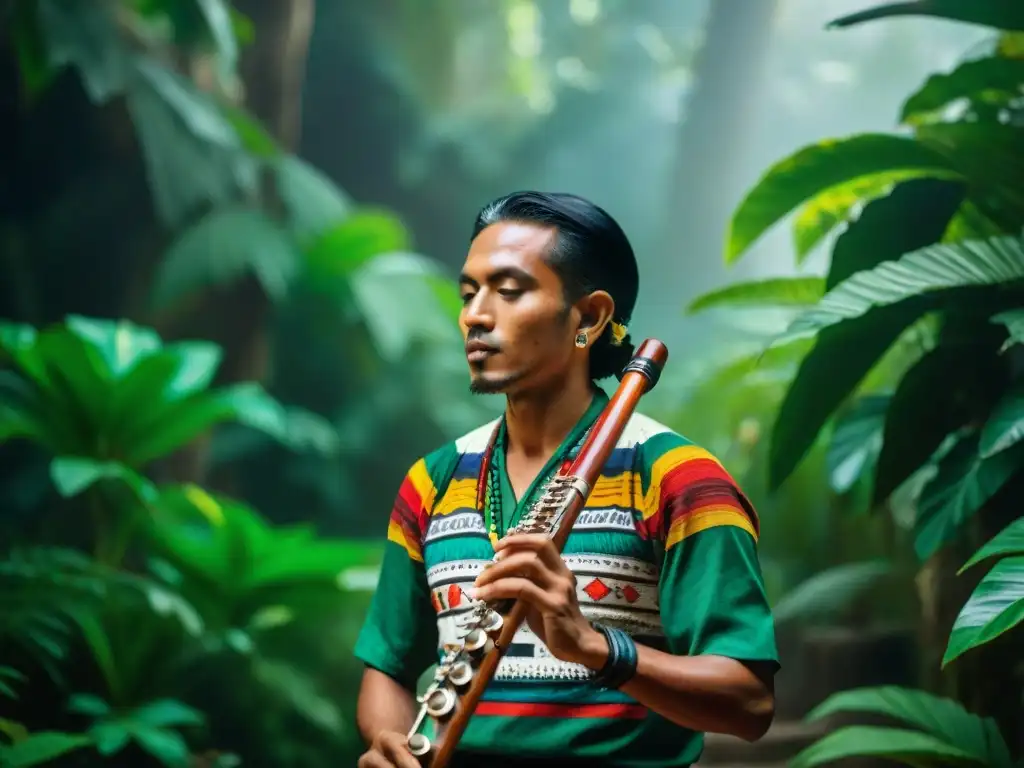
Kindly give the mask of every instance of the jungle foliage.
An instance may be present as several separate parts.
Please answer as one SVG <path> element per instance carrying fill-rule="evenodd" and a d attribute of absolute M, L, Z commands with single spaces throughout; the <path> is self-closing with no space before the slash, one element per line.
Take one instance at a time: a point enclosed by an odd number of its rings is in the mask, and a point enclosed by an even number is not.
<path fill-rule="evenodd" d="M 30 214 L 3 222 L 5 268 L 15 280 L 0 295 L 14 319 L 0 322 L 0 449 L 16 468 L 5 476 L 0 564 L 0 762 L 12 768 L 45 764 L 162 766 L 295 765 L 354 762 L 352 634 L 373 585 L 380 546 L 325 532 L 317 507 L 337 506 L 366 468 L 349 460 L 356 447 L 364 454 L 382 418 L 403 419 L 431 390 L 435 424 L 460 422 L 450 411 L 443 360 L 403 390 L 385 384 L 452 334 L 459 299 L 435 262 L 415 252 L 402 222 L 387 210 L 360 205 L 310 164 L 280 145 L 246 108 L 238 61 L 255 34 L 249 19 L 221 0 L 17 0 L 2 7 L 17 68 L 24 124 L 47 120 L 82 96 L 88 122 L 72 139 L 123 138 L 118 161 L 75 158 L 73 191 L 48 189 L 26 201 Z M 244 377 L 216 337 L 224 318 L 215 313 L 231 289 L 250 283 L 270 307 L 267 315 L 241 312 L 251 337 L 287 335 L 290 340 L 262 376 Z M 77 274 L 93 256 L 115 290 L 101 296 L 105 315 L 82 312 L 50 288 L 55 272 Z M 120 206 L 121 238 L 139 248 L 122 264 L 76 237 L 114 214 L 104 206 Z M 270 464 L 274 517 L 248 504 Z M 140 166 L 146 210 L 128 215 L 133 161 Z M 332 373 L 324 360 L 344 369 L 327 379 L 340 393 L 317 390 L 318 374 Z M 375 400 L 349 397 L 375 380 Z"/>
<path fill-rule="evenodd" d="M 1019 4 L 1007 2 L 947 3 L 922 1 L 887 5 L 835 21 L 838 28 L 911 13 L 990 26 L 1000 30 L 985 53 L 961 61 L 953 71 L 932 75 L 902 106 L 899 132 L 853 135 L 808 145 L 770 167 L 736 209 L 726 238 L 725 261 L 732 264 L 769 229 L 791 216 L 797 265 L 817 248 L 830 248 L 826 275 L 766 279 L 727 286 L 694 300 L 689 311 L 768 309 L 793 313 L 786 331 L 738 365 L 780 389 L 764 459 L 768 489 L 780 490 L 813 457 L 827 455 L 824 469 L 835 492 L 861 499 L 867 511 L 891 515 L 919 559 L 924 606 L 932 606 L 960 580 L 974 576 L 973 590 L 950 623 L 938 663 L 950 675 L 964 662 L 985 658 L 1010 694 L 971 696 L 960 681 L 961 703 L 934 693 L 890 686 L 843 691 L 810 712 L 811 720 L 853 713 L 881 716 L 893 725 L 849 725 L 835 730 L 798 756 L 794 764 L 807 767 L 855 756 L 886 758 L 912 765 L 959 763 L 1004 767 L 1012 764 L 1010 747 L 1020 722 L 1020 626 L 1024 616 L 1024 520 L 1018 507 L 1024 485 L 1024 243 L 1024 54 L 1020 34 L 1024 26 Z M 959 567 L 952 579 L 941 578 L 951 557 Z"/>

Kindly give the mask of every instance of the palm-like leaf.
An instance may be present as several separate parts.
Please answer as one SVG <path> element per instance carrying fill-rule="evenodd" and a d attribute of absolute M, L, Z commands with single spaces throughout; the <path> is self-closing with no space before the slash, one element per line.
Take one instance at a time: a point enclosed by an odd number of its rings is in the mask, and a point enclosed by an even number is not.
<path fill-rule="evenodd" d="M 959 0 L 907 0 L 903 2 L 893 2 L 838 18 L 829 23 L 828 27 L 848 27 L 875 20 L 904 16 L 927 16 L 995 27 L 1002 29 L 1024 31 L 1024 7 L 1012 0 L 973 0 L 969 3 L 964 3 Z"/>
<path fill-rule="evenodd" d="M 377 566 L 380 553 L 361 542 L 317 539 L 309 526 L 272 527 L 244 503 L 210 495 L 194 486 L 164 490 L 148 521 L 146 534 L 153 550 L 182 576 L 177 588 L 199 609 L 207 623 L 221 631 L 233 628 L 248 629 L 257 616 L 271 606 L 277 606 L 292 616 L 309 615 L 309 611 L 338 603 L 343 587 L 343 575 L 350 569 Z"/>
<path fill-rule="evenodd" d="M 733 262 L 771 227 L 794 209 L 825 194 L 835 194 L 847 200 L 852 190 L 875 189 L 879 195 L 895 181 L 921 176 L 958 178 L 961 174 L 946 157 L 914 139 L 878 134 L 863 134 L 840 140 L 825 141 L 807 147 L 771 167 L 745 197 L 733 215 L 728 232 L 725 258 L 727 263 Z M 850 206 L 844 205 L 836 213 L 844 215 Z M 831 220 L 840 218 L 833 213 Z"/>
<path fill-rule="evenodd" d="M 794 320 L 782 338 L 818 331 L 864 315 L 874 309 L 890 306 L 909 300 L 918 300 L 921 312 L 934 304 L 945 292 L 975 288 L 996 287 L 1007 290 L 1019 289 L 1024 279 L 1024 243 L 1019 237 L 1005 236 L 979 241 L 932 245 L 906 255 L 896 261 L 884 263 L 873 269 L 855 274 L 824 296 L 817 306 L 803 313 Z"/>
<path fill-rule="evenodd" d="M 1024 621 L 1024 556 L 1015 555 L 999 560 L 980 582 L 960 612 L 954 624 L 942 662 L 944 666 L 971 649 L 991 641 Z"/>
<path fill-rule="evenodd" d="M 220 361 L 220 350 L 205 342 L 180 342 L 164 346 L 153 331 L 124 321 L 114 322 L 71 316 L 64 325 L 53 326 L 40 333 L 23 326 L 7 326 L 0 334 L 0 344 L 10 355 L 20 376 L 0 380 L 0 438 L 26 437 L 35 441 L 66 463 L 54 474 L 75 479 L 69 484 L 87 488 L 86 477 L 119 477 L 138 487 L 137 471 L 148 463 L 180 447 L 220 423 L 233 422 L 257 429 L 288 445 L 303 443 L 332 450 L 337 448 L 337 433 L 324 419 L 284 407 L 253 382 L 217 389 L 208 389 Z"/>
<path fill-rule="evenodd" d="M 902 110 L 901 121 L 905 123 L 923 122 L 942 110 L 951 103 L 960 99 L 968 99 L 973 102 L 990 102 L 1002 104 L 1020 96 L 1024 82 L 1024 60 L 1000 56 L 992 56 L 960 63 L 952 72 L 932 75 L 919 90 L 906 100 Z"/>
<path fill-rule="evenodd" d="M 717 307 L 769 307 L 804 306 L 816 303 L 824 294 L 824 279 L 817 277 L 784 277 L 758 280 L 731 284 L 704 294 L 691 301 L 686 312 L 695 313 Z"/>
<path fill-rule="evenodd" d="M 1024 442 L 985 459 L 979 454 L 979 435 L 971 434 L 959 439 L 938 463 L 938 474 L 924 487 L 919 501 L 918 516 L 915 522 L 915 549 L 922 560 L 927 559 L 956 536 L 968 520 L 1024 467 Z"/>
<path fill-rule="evenodd" d="M 945 765 L 947 761 L 1000 768 L 1009 768 L 1011 761 L 1007 747 L 994 721 L 968 713 L 957 702 L 920 691 L 892 686 L 855 689 L 834 694 L 810 713 L 807 719 L 816 720 L 844 712 L 855 712 L 882 716 L 912 727 L 917 730 L 856 726 L 839 729 L 797 756 L 794 765 L 809 766 L 846 757 L 865 756 L 884 757 L 912 765 L 936 761 Z"/>
<path fill-rule="evenodd" d="M 0 636 L 5 644 L 22 648 L 56 679 L 60 678 L 57 663 L 64 658 L 68 643 L 76 625 L 102 605 L 115 590 L 128 588 L 135 583 L 131 578 L 101 566 L 77 551 L 57 548 L 34 548 L 14 551 L 0 561 Z"/>

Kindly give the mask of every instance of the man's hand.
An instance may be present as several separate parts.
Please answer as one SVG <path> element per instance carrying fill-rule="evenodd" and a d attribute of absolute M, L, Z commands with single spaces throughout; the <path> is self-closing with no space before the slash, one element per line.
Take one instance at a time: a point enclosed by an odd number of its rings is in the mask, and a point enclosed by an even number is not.
<path fill-rule="evenodd" d="M 496 560 L 485 568 L 475 582 L 473 597 L 479 600 L 518 598 L 529 604 L 527 622 L 532 631 L 541 639 L 554 656 L 564 661 L 584 664 L 592 669 L 600 669 L 608 655 L 607 643 L 581 613 L 576 594 L 576 581 L 549 537 L 539 534 L 519 534 L 500 540 L 495 547 L 497 554 Z"/>
<path fill-rule="evenodd" d="M 369 751 L 363 754 L 358 761 L 357 768 L 421 768 L 418 760 L 410 754 L 406 745 L 406 734 L 390 731 L 381 731 L 375 738 Z"/>

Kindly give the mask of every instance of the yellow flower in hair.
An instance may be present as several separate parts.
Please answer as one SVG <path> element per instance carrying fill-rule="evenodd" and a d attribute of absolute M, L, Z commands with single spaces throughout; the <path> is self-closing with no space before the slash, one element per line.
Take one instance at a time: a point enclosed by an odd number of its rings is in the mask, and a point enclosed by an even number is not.
<path fill-rule="evenodd" d="M 628 329 L 625 324 L 620 324 L 612 320 L 610 324 L 612 336 L 612 341 L 613 345 L 617 346 L 621 345 L 627 334 Z"/>

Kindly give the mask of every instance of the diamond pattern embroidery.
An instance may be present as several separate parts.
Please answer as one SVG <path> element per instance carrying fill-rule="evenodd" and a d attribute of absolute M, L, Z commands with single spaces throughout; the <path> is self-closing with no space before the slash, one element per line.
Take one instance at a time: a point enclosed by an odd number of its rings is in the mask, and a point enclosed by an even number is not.
<path fill-rule="evenodd" d="M 449 586 L 448 595 L 447 595 L 449 607 L 453 609 L 458 607 L 460 605 L 462 597 L 462 591 L 458 585 L 453 584 Z"/>
<path fill-rule="evenodd" d="M 638 600 L 640 596 L 638 590 L 631 585 L 627 585 L 621 589 L 622 595 L 626 600 L 628 602 L 632 604 Z"/>
<path fill-rule="evenodd" d="M 598 578 L 595 578 L 582 589 L 589 597 L 595 601 L 599 601 L 605 598 L 612 590 Z"/>

